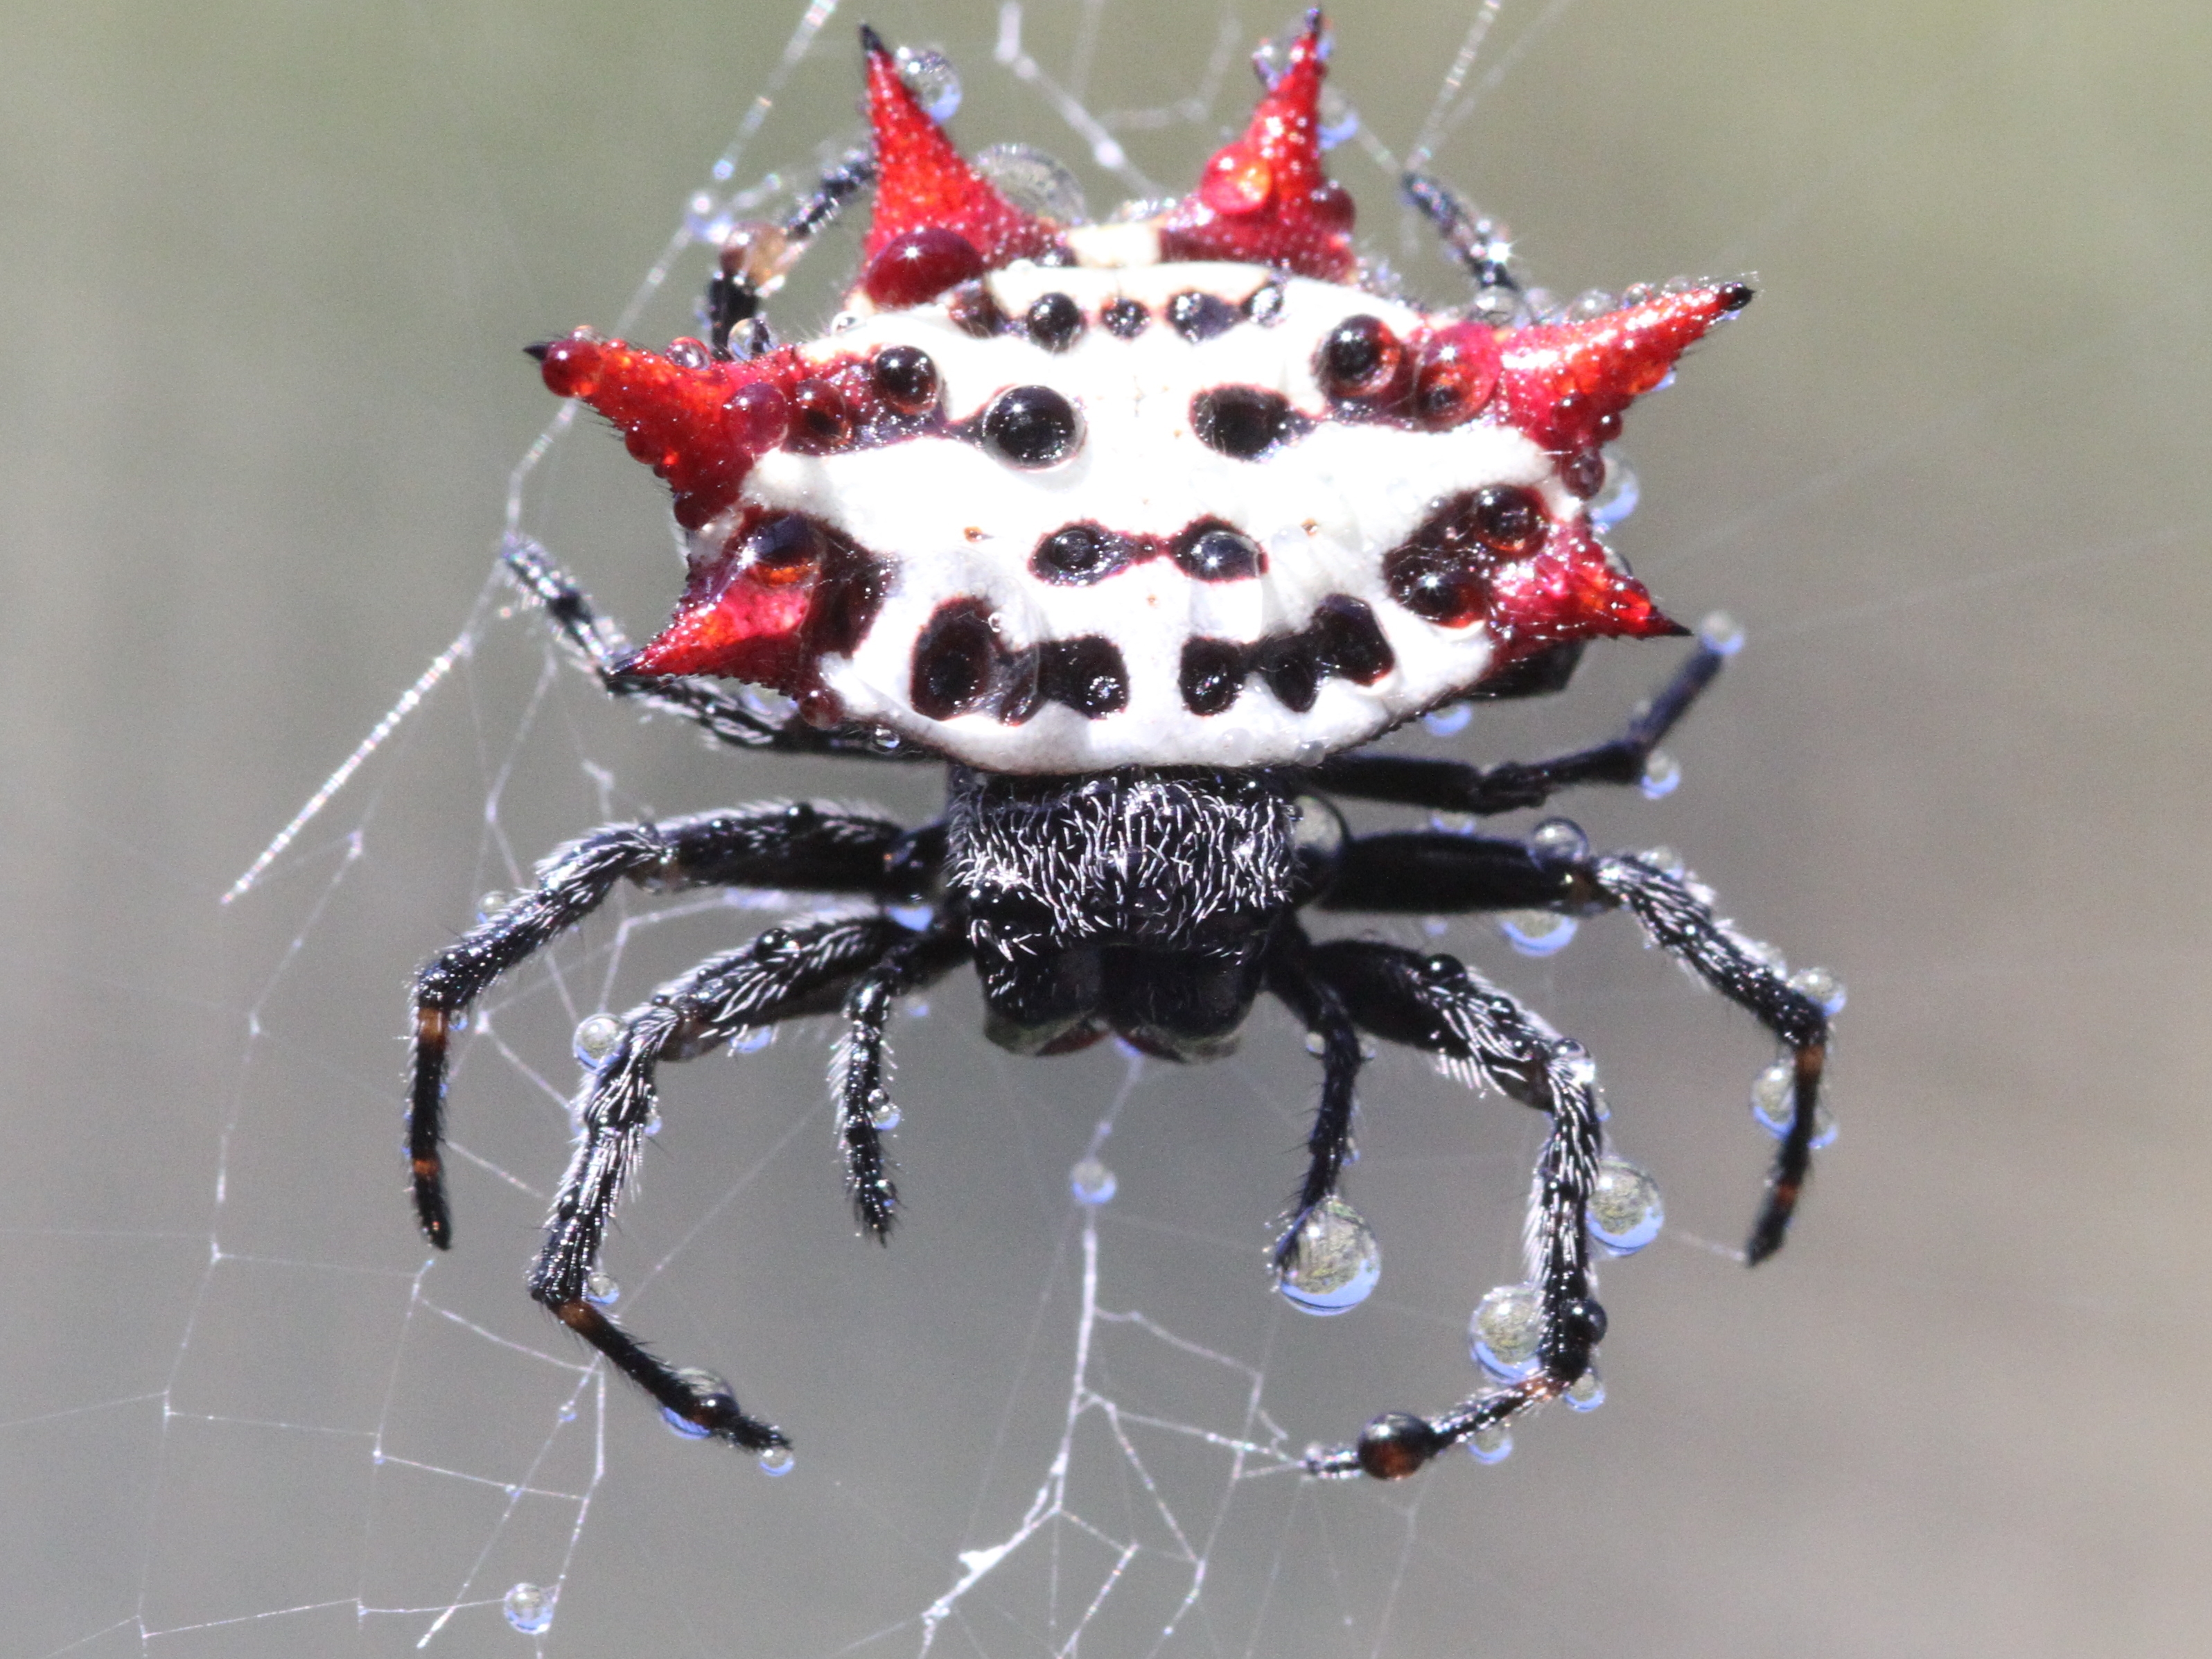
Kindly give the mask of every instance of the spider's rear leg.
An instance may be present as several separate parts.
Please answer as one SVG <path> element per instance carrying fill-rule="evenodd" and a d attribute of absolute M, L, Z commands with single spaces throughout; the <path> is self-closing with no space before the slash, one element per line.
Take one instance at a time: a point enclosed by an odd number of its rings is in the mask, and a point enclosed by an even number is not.
<path fill-rule="evenodd" d="M 788 1443 L 779 1430 L 744 1413 L 725 1389 L 703 1389 L 642 1346 L 585 1297 L 605 1237 L 637 1158 L 656 1100 L 655 1075 L 659 1064 L 705 1053 L 741 1030 L 835 1009 L 849 988 L 915 937 L 884 916 L 870 915 L 815 920 L 769 929 L 737 951 L 717 957 L 670 983 L 622 1018 L 617 1040 L 589 1083 L 581 1109 L 578 1145 L 554 1203 L 548 1236 L 531 1273 L 530 1293 L 675 1416 L 717 1437 L 755 1451 Z"/>
<path fill-rule="evenodd" d="M 503 975 L 595 911 L 623 878 L 667 888 L 723 884 L 904 897 L 925 884 L 941 854 L 941 836 L 833 808 L 799 803 L 773 804 L 648 823 L 608 825 L 553 853 L 538 866 L 536 885 L 503 905 L 423 966 L 414 992 L 409 1146 L 415 1201 L 422 1229 L 434 1245 L 450 1248 L 452 1234 L 441 1151 L 450 1040 L 472 1004 Z"/>
<path fill-rule="evenodd" d="M 1447 955 L 1429 957 L 1379 943 L 1344 939 L 1320 945 L 1310 952 L 1310 971 L 1358 1027 L 1437 1055 L 1470 1080 L 1480 1079 L 1549 1115 L 1552 1127 L 1537 1159 L 1528 1230 L 1530 1279 L 1536 1290 L 1540 1334 L 1534 1374 L 1505 1388 L 1469 1400 L 1432 1419 L 1393 1412 L 1374 1419 L 1358 1444 L 1310 1454 L 1307 1468 L 1317 1474 L 1365 1473 L 1389 1480 L 1409 1475 L 1436 1455 L 1527 1407 L 1564 1393 L 1585 1374 L 1607 1326 L 1603 1310 L 1593 1297 L 1586 1216 L 1602 1145 L 1594 1068 L 1585 1051 Z"/>
<path fill-rule="evenodd" d="M 1346 843 L 1325 905 L 1333 908 L 1421 913 L 1542 908 L 1576 917 L 1623 908 L 1635 916 L 1651 939 L 1728 1000 L 1747 1011 L 1791 1050 L 1792 1108 L 1765 1200 L 1745 1249 L 1753 1265 L 1778 1250 L 1810 1168 L 1828 1040 L 1828 1010 L 1792 984 L 1766 951 L 1715 915 L 1711 891 L 1644 858 L 1627 855 L 1577 857 L 1541 851 L 1512 839 L 1411 831 L 1358 837 Z"/>

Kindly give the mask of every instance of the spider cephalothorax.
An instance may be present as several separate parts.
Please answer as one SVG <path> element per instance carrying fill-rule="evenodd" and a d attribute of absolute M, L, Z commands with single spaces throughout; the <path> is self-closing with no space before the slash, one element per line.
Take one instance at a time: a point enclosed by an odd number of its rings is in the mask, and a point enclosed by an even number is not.
<path fill-rule="evenodd" d="M 672 622 L 633 653 L 534 544 L 514 543 L 509 562 L 611 690 L 677 709 L 737 747 L 944 759 L 952 766 L 945 817 L 918 830 L 805 803 L 604 830 L 553 856 L 526 893 L 425 967 L 418 983 L 412 1141 L 419 1211 L 434 1242 L 450 1239 L 438 1150 L 448 1030 L 491 980 L 596 908 L 617 879 L 860 894 L 878 908 L 797 921 L 702 966 L 614 1024 L 580 1098 L 581 1134 L 532 1292 L 697 1431 L 770 1452 L 786 1443 L 703 1373 L 673 1372 L 615 1326 L 583 1291 L 652 1109 L 654 1068 L 745 1029 L 842 1004 L 848 1027 L 833 1075 L 848 1184 L 864 1228 L 887 1237 L 899 1201 L 885 1163 L 884 1024 L 894 999 L 967 959 L 978 969 L 993 1039 L 1023 1053 L 1060 1054 L 1110 1034 L 1178 1060 L 1224 1053 L 1262 992 L 1283 1000 L 1316 1036 L 1324 1075 L 1308 1172 L 1274 1252 L 1287 1280 L 1340 1206 L 1362 1030 L 1418 1047 L 1552 1115 L 1532 1224 L 1527 1364 L 1497 1370 L 1504 1385 L 1431 1419 L 1390 1413 L 1312 1468 L 1396 1476 L 1582 1380 L 1601 1335 L 1586 1212 L 1606 1164 L 1588 1058 L 1453 958 L 1304 933 L 1302 909 L 1629 911 L 1659 942 L 1784 1040 L 1781 1157 L 1750 1255 L 1778 1247 L 1808 1164 L 1829 1011 L 1712 914 L 1705 890 L 1650 859 L 1595 856 L 1560 822 L 1526 841 L 1431 832 L 1350 836 L 1328 795 L 1486 814 L 1534 805 L 1571 783 L 1631 781 L 1732 647 L 1712 634 L 1620 739 L 1554 762 L 1479 769 L 1352 751 L 1413 716 L 1455 702 L 1559 690 L 1589 639 L 1682 634 L 1602 541 L 1589 515 L 1625 408 L 1752 291 L 1741 283 L 1670 284 L 1566 321 L 1521 301 L 1502 238 L 1428 179 L 1407 186 L 1484 289 L 1467 310 L 1424 310 L 1364 280 L 1349 195 L 1325 175 L 1317 109 L 1326 52 L 1315 14 L 1241 137 L 1218 151 L 1184 200 L 1098 224 L 1063 222 L 1021 207 L 962 157 L 909 92 L 893 56 L 863 30 L 873 144 L 781 225 L 740 225 L 710 291 L 708 334 L 656 354 L 582 331 L 536 349 L 548 387 L 599 410 L 672 489 L 690 575 Z M 778 347 L 757 313 L 806 240 L 871 179 L 875 206 L 846 307 L 823 339 Z M 784 721 L 700 677 L 750 681 L 796 700 Z"/>

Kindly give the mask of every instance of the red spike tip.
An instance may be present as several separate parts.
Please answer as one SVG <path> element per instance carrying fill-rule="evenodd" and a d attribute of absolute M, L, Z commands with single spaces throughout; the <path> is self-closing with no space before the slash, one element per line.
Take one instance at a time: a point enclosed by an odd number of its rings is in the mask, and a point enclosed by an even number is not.
<path fill-rule="evenodd" d="M 1064 245 L 1054 226 L 1018 208 L 964 160 L 906 86 L 893 56 L 871 29 L 862 28 L 862 42 L 866 53 L 866 94 L 878 179 L 873 216 L 864 243 L 861 287 L 879 306 L 917 305 L 963 280 L 1021 259 L 1064 254 Z"/>
<path fill-rule="evenodd" d="M 1196 191 L 1172 209 L 1162 226 L 1162 257 L 1169 260 L 1223 259 L 1267 264 L 1320 280 L 1340 281 L 1350 275 L 1356 262 L 1351 235 L 1355 208 L 1349 192 L 1328 178 L 1322 164 L 1318 104 L 1326 68 L 1322 47 L 1323 18 L 1318 9 L 1309 12 L 1305 28 L 1291 50 L 1289 66 L 1261 100 L 1245 134 L 1211 158 Z"/>
<path fill-rule="evenodd" d="M 665 356 L 580 333 L 547 344 L 540 359 L 544 383 L 557 397 L 581 398 L 621 430 L 629 453 L 671 484 L 677 521 L 688 530 L 697 529 L 733 504 L 743 480 L 757 456 L 781 441 L 788 419 L 787 386 L 800 372 L 795 354 L 787 350 L 742 364 L 714 360 L 697 340 L 678 340 Z"/>
<path fill-rule="evenodd" d="M 1666 293 L 1584 321 L 1534 325 L 1514 331 L 1504 338 L 1502 386 L 1510 421 L 1543 448 L 1559 454 L 1589 450 L 1618 436 L 1620 417 L 1630 403 L 1661 383 L 1682 352 L 1723 318 L 1747 306 L 1754 292 L 1747 283 L 1735 283 Z"/>
<path fill-rule="evenodd" d="M 1555 526 L 1535 556 L 1497 570 L 1491 578 L 1487 618 L 1500 639 L 1499 667 L 1551 645 L 1577 638 L 1677 636 L 1688 631 L 1662 614 L 1643 584 L 1609 558 L 1583 518 Z"/>

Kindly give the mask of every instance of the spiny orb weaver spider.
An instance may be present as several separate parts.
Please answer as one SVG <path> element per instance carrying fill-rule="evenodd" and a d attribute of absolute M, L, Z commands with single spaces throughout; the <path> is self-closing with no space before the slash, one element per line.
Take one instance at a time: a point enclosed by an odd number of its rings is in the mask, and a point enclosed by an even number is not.
<path fill-rule="evenodd" d="M 842 895 L 870 902 L 788 921 L 673 980 L 607 1029 L 580 1099 L 578 1141 L 529 1283 L 532 1294 L 690 1431 L 787 1462 L 787 1437 L 707 1372 L 673 1369 L 614 1322 L 586 1291 L 654 1106 L 655 1069 L 777 1021 L 837 1010 L 845 1027 L 830 1072 L 846 1181 L 863 1233 L 886 1240 L 901 1202 L 887 1166 L 886 1022 L 897 1000 L 972 961 L 994 1042 L 1021 1054 L 1061 1054 L 1109 1036 L 1177 1061 L 1223 1054 L 1263 989 L 1307 1025 L 1322 1068 L 1306 1174 L 1272 1255 L 1286 1290 L 1321 1277 L 1357 1219 L 1334 1196 L 1349 1156 L 1363 1032 L 1411 1047 L 1549 1115 L 1531 1196 L 1529 1279 L 1479 1350 L 1498 1383 L 1433 1416 L 1385 1413 L 1351 1445 L 1308 1452 L 1312 1473 L 1401 1478 L 1455 1443 L 1492 1447 L 1516 1413 L 1595 1386 L 1591 1358 L 1607 1328 L 1593 1277 L 1593 1203 L 1634 1170 L 1606 1158 L 1593 1066 L 1584 1050 L 1451 957 L 1307 933 L 1302 911 L 1626 913 L 1692 973 L 1753 1015 L 1790 1052 L 1760 1082 L 1779 1154 L 1746 1255 L 1754 1263 L 1779 1248 L 1814 1151 L 1832 992 L 1716 919 L 1711 894 L 1658 856 L 1596 855 L 1563 819 L 1519 839 L 1434 830 L 1350 835 L 1330 796 L 1480 816 L 1538 806 L 1565 787 L 1644 781 L 1656 744 L 1715 677 L 1735 641 L 1717 625 L 1619 738 L 1571 755 L 1486 768 L 1364 750 L 1408 720 L 1462 702 L 1559 690 L 1590 638 L 1681 635 L 1592 526 L 1623 410 L 1753 291 L 1740 281 L 1632 289 L 1615 305 L 1539 316 L 1516 282 L 1504 233 L 1426 177 L 1404 184 L 1476 287 L 1464 308 L 1430 313 L 1395 297 L 1353 247 L 1352 198 L 1322 170 L 1318 104 L 1327 50 L 1314 12 L 1241 136 L 1212 157 L 1194 194 L 1088 224 L 1020 206 L 1020 179 L 961 157 L 872 32 L 862 30 L 872 137 L 781 224 L 744 223 L 726 239 L 697 338 L 653 353 L 584 331 L 533 349 L 551 392 L 587 402 L 672 489 L 690 575 L 672 623 L 635 652 L 536 543 L 513 540 L 507 562 L 608 692 L 677 712 L 738 749 L 945 763 L 945 814 L 918 830 L 828 804 L 774 804 L 601 829 L 554 853 L 518 895 L 425 965 L 416 981 L 410 1139 L 416 1209 L 434 1245 L 452 1243 L 441 1155 L 448 1039 L 488 986 L 597 908 L 622 878 L 656 890 L 708 884 Z M 779 346 L 757 313 L 813 234 L 869 182 L 876 191 L 858 280 L 825 338 Z M 750 682 L 793 702 L 724 693 L 704 676 Z"/>

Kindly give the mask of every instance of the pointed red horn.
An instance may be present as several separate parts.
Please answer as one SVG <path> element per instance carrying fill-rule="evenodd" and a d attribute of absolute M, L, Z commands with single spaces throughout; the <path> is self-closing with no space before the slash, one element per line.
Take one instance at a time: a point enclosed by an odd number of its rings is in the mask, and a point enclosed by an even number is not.
<path fill-rule="evenodd" d="M 1665 293 L 1590 319 L 1574 323 L 1539 325 L 1516 331 L 1504 337 L 1501 386 L 1510 421 L 1546 450 L 1569 454 L 1607 442 L 1619 434 L 1620 416 L 1631 402 L 1659 385 L 1681 353 L 1722 319 L 1747 306 L 1755 290 L 1740 282 Z"/>
<path fill-rule="evenodd" d="M 1318 9 L 1309 12 L 1304 30 L 1292 46 L 1288 67 L 1261 100 L 1245 134 L 1212 157 L 1194 192 L 1174 207 L 1161 226 L 1163 258 L 1168 260 L 1224 259 L 1273 264 L 1300 275 L 1335 282 L 1349 276 L 1356 262 L 1350 236 L 1355 210 L 1349 192 L 1328 178 L 1322 166 L 1318 103 L 1325 71 L 1322 15 Z"/>
<path fill-rule="evenodd" d="M 895 58 L 873 30 L 864 26 L 860 35 L 866 55 L 866 88 L 877 174 L 873 216 L 864 245 L 862 289 L 879 307 L 904 307 L 923 303 L 948 288 L 1017 260 L 1060 252 L 1064 246 L 1054 227 L 1015 206 L 965 161 L 901 77 Z"/>
<path fill-rule="evenodd" d="M 1683 635 L 1686 630 L 1662 613 L 1644 585 L 1608 556 L 1583 518 L 1555 526 L 1535 556 L 1501 568 L 1491 576 L 1487 620 L 1500 639 L 1501 666 L 1556 642 L 1595 637 L 1650 637 Z"/>
<path fill-rule="evenodd" d="M 789 418 L 788 387 L 802 373 L 795 353 L 787 349 L 744 363 L 715 361 L 698 340 L 678 340 L 665 356 L 580 333 L 531 350 L 540 360 L 544 383 L 557 397 L 581 398 L 619 428 L 631 455 L 647 465 L 672 487 L 676 520 L 687 530 L 697 529 L 731 506 L 757 456 L 781 442 Z"/>

